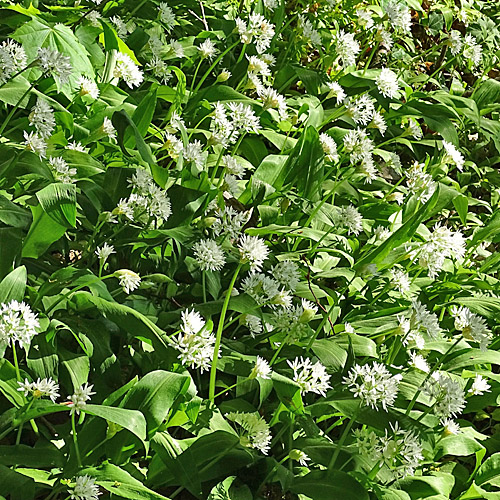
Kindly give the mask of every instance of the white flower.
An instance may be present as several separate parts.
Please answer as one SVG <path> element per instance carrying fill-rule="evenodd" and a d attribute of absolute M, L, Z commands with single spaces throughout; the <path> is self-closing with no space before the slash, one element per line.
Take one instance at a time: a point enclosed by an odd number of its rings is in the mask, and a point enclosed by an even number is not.
<path fill-rule="evenodd" d="M 50 378 L 46 378 L 42 379 L 38 378 L 36 382 L 30 382 L 26 378 L 23 383 L 19 381 L 20 388 L 18 390 L 19 392 L 23 392 L 25 397 L 26 396 L 31 393 L 35 399 L 36 398 L 48 397 L 52 400 L 53 404 L 59 396 L 59 385 L 55 381 Z"/>
<path fill-rule="evenodd" d="M 483 318 L 473 313 L 467 308 L 463 306 L 459 307 L 453 305 L 450 310 L 451 315 L 455 318 L 455 328 L 461 332 L 466 339 L 478 342 L 482 351 L 486 350 L 492 339 L 493 335 Z"/>
<path fill-rule="evenodd" d="M 99 486 L 95 483 L 95 479 L 87 475 L 77 476 L 75 479 L 75 485 L 73 489 L 68 490 L 71 500 L 96 500 L 101 493 L 99 491 Z"/>
<path fill-rule="evenodd" d="M 71 408 L 70 413 L 72 416 L 74 413 L 79 414 L 81 410 L 84 410 L 88 401 L 92 398 L 90 397 L 96 393 L 92 392 L 93 386 L 86 383 L 75 390 L 73 395 L 67 397 L 67 399 L 71 402 L 67 405 Z"/>
<path fill-rule="evenodd" d="M 175 40 L 170 40 L 169 44 L 170 48 L 171 51 L 176 58 L 183 58 L 184 56 L 184 48 L 181 44 L 181 43 Z"/>
<path fill-rule="evenodd" d="M 231 77 L 232 73 L 228 70 L 224 68 L 223 68 L 217 76 L 217 82 L 220 83 L 225 82 Z"/>
<path fill-rule="evenodd" d="M 77 172 L 77 168 L 70 168 L 67 163 L 63 158 L 59 157 L 49 157 L 49 163 L 52 168 L 52 172 L 55 180 L 59 181 L 63 183 L 72 183 L 76 181 Z"/>
<path fill-rule="evenodd" d="M 384 365 L 375 361 L 371 367 L 367 364 L 361 366 L 357 363 L 348 373 L 347 377 L 344 377 L 344 382 L 354 394 L 355 397 L 359 397 L 363 403 L 377 410 L 381 406 L 386 412 L 389 407 L 394 406 L 399 387 L 399 383 L 402 377 L 400 374 L 396 375 L 392 375 Z"/>
<path fill-rule="evenodd" d="M 91 98 L 96 99 L 99 97 L 99 90 L 97 84 L 91 79 L 84 76 L 80 76 L 76 81 L 80 95 L 89 95 Z"/>
<path fill-rule="evenodd" d="M 275 10 L 278 5 L 278 1 L 276 0 L 264 0 L 263 2 L 265 7 L 268 9 L 272 11 Z"/>
<path fill-rule="evenodd" d="M 165 28 L 168 33 L 172 30 L 175 25 L 175 16 L 171 8 L 165 2 L 161 2 L 159 6 L 159 16 L 160 20 L 164 25 Z"/>
<path fill-rule="evenodd" d="M 241 436 L 241 444 L 253 448 L 257 449 L 266 455 L 268 454 L 271 442 L 271 435 L 269 426 L 265 420 L 257 413 L 248 413 L 232 412 L 225 415 L 226 418 L 237 424 L 245 431 L 245 435 Z"/>
<path fill-rule="evenodd" d="M 465 256 L 465 239 L 460 231 L 455 232 L 444 226 L 440 226 L 439 223 L 434 227 L 433 231 L 427 241 L 414 252 L 419 258 L 419 264 L 423 267 L 428 269 L 429 277 L 434 278 L 442 270 L 445 259 L 451 257 L 460 261 Z"/>
<path fill-rule="evenodd" d="M 14 74 L 26 68 L 27 64 L 27 58 L 23 46 L 10 39 L 6 39 L 0 46 L 0 84 L 7 82 Z"/>
<path fill-rule="evenodd" d="M 198 50 L 202 58 L 212 60 L 218 52 L 218 50 L 212 40 L 208 38 L 198 47 Z"/>
<path fill-rule="evenodd" d="M 363 227 L 362 225 L 363 219 L 361 215 L 356 208 L 352 205 L 342 206 L 338 220 L 338 224 L 346 228 L 349 235 L 352 233 L 358 235 L 362 231 Z"/>
<path fill-rule="evenodd" d="M 412 301 L 412 315 L 410 322 L 411 329 L 418 330 L 423 330 L 431 339 L 436 340 L 442 336 L 442 330 L 439 324 L 438 317 L 433 313 L 428 311 L 423 304 L 422 304 L 417 300 Z"/>
<path fill-rule="evenodd" d="M 385 4 L 384 9 L 385 13 L 387 14 L 390 22 L 395 30 L 400 30 L 404 32 L 411 32 L 411 12 L 403 0 L 390 0 Z"/>
<path fill-rule="evenodd" d="M 168 64 L 162 60 L 158 57 L 155 56 L 147 63 L 146 68 L 150 71 L 165 85 L 172 77 L 172 71 L 168 68 Z"/>
<path fill-rule="evenodd" d="M 449 418 L 444 418 L 440 420 L 440 422 L 444 428 L 444 434 L 447 435 L 458 435 L 460 432 L 460 427 L 458 423 L 453 420 Z"/>
<path fill-rule="evenodd" d="M 196 259 L 200 267 L 203 271 L 209 270 L 214 271 L 220 271 L 224 266 L 226 261 L 223 249 L 217 244 L 215 240 L 206 239 L 195 243 L 193 246 L 193 251 Z"/>
<path fill-rule="evenodd" d="M 318 360 L 314 365 L 309 358 L 296 357 L 293 361 L 286 360 L 287 362 L 294 372 L 293 379 L 301 388 L 301 393 L 311 392 L 325 396 L 328 389 L 331 388 L 330 381 L 330 377 L 326 371 L 326 369 Z"/>
<path fill-rule="evenodd" d="M 467 34 L 464 41 L 463 56 L 464 58 L 469 60 L 470 64 L 474 67 L 480 64 L 482 57 L 482 49 L 481 45 L 477 44 L 475 37 L 469 34 Z"/>
<path fill-rule="evenodd" d="M 269 250 L 264 240 L 258 237 L 245 234 L 241 236 L 238 246 L 240 253 L 241 262 L 246 263 L 246 262 L 250 263 L 250 268 L 252 272 L 259 271 L 261 268 L 264 261 L 268 258 Z"/>
<path fill-rule="evenodd" d="M 115 139 L 116 137 L 116 130 L 113 125 L 111 120 L 107 117 L 105 117 L 103 123 L 102 128 L 102 132 L 106 135 L 107 135 L 109 139 Z"/>
<path fill-rule="evenodd" d="M 224 165 L 228 173 L 235 176 L 236 178 L 241 179 L 245 173 L 246 169 L 245 165 L 236 158 L 232 157 L 229 155 L 225 155 L 222 159 Z"/>
<path fill-rule="evenodd" d="M 379 74 L 376 78 L 376 82 L 379 92 L 385 97 L 390 98 L 394 98 L 397 94 L 399 85 L 397 75 L 391 70 L 387 68 L 383 68 Z"/>
<path fill-rule="evenodd" d="M 115 253 L 114 246 L 110 245 L 106 242 L 100 247 L 96 248 L 95 253 L 99 259 L 102 266 L 104 264 L 111 254 Z"/>
<path fill-rule="evenodd" d="M 272 267 L 270 273 L 273 277 L 276 280 L 287 289 L 291 291 L 294 291 L 300 281 L 300 273 L 298 265 L 294 262 L 289 260 L 285 260 L 280 262 L 276 265 Z"/>
<path fill-rule="evenodd" d="M 366 126 L 372 119 L 375 112 L 375 108 L 373 99 L 367 94 L 363 94 L 358 98 L 354 100 L 349 100 L 346 105 L 346 109 L 356 124 L 361 124 Z"/>
<path fill-rule="evenodd" d="M 255 365 L 251 372 L 249 376 L 250 379 L 258 378 L 265 379 L 270 379 L 270 375 L 272 371 L 268 362 L 264 358 L 257 356 Z"/>
<path fill-rule="evenodd" d="M 298 25 L 302 32 L 303 37 L 311 43 L 311 45 L 321 47 L 322 43 L 321 37 L 318 31 L 314 27 L 310 21 L 299 14 L 298 19 Z"/>
<path fill-rule="evenodd" d="M 100 21 L 102 17 L 100 13 L 94 10 L 88 13 L 87 18 L 92 26 L 98 28 L 102 28 Z"/>
<path fill-rule="evenodd" d="M 368 156 L 371 156 L 374 148 L 373 141 L 369 138 L 364 130 L 358 128 L 353 130 L 349 130 L 343 137 L 344 148 L 345 152 L 350 153 L 350 162 L 354 164 L 362 160 Z"/>
<path fill-rule="evenodd" d="M 354 39 L 354 35 L 350 33 L 346 33 L 342 30 L 340 30 L 335 37 L 335 49 L 338 56 L 342 61 L 343 68 L 356 65 L 356 57 L 360 50 L 359 43 Z"/>
<path fill-rule="evenodd" d="M 421 203 L 426 203 L 430 198 L 436 189 L 436 185 L 431 175 L 424 172 L 424 165 L 415 161 L 411 168 L 407 173 L 407 184 L 410 191 L 415 195 Z"/>
<path fill-rule="evenodd" d="M 303 310 L 303 312 L 299 320 L 302 323 L 307 323 L 312 320 L 317 313 L 318 311 L 318 306 L 307 300 L 303 298 L 302 300 L 301 298 L 301 306 Z"/>
<path fill-rule="evenodd" d="M 216 339 L 215 335 L 206 327 L 206 322 L 198 312 L 194 310 L 184 310 L 181 314 L 181 332 L 176 339 L 173 340 L 173 345 L 180 353 L 178 357 L 183 365 L 198 369 L 202 372 L 210 369 L 212 361 Z"/>
<path fill-rule="evenodd" d="M 49 104 L 45 100 L 38 97 L 35 106 L 33 107 L 29 116 L 29 123 L 34 126 L 38 134 L 41 138 L 46 139 L 50 137 L 55 127 L 55 119 L 53 110 Z"/>
<path fill-rule="evenodd" d="M 254 75 L 271 76 L 271 71 L 269 65 L 262 56 L 257 56 L 253 55 L 251 56 L 247 56 L 248 62 L 247 72 L 249 76 Z"/>
<path fill-rule="evenodd" d="M 452 55 L 455 56 L 462 50 L 463 45 L 463 41 L 460 32 L 456 30 L 451 30 L 450 35 L 449 42 Z"/>
<path fill-rule="evenodd" d="M 115 15 L 115 16 L 110 17 L 110 21 L 114 26 L 118 37 L 122 38 L 126 37 L 129 32 L 129 30 L 126 23 L 119 16 Z"/>
<path fill-rule="evenodd" d="M 183 152 L 183 156 L 186 161 L 190 162 L 194 162 L 197 168 L 200 169 L 204 167 L 205 161 L 205 156 L 203 152 L 203 147 L 200 141 L 196 140 L 195 139 L 192 143 L 188 143 L 186 147 Z"/>
<path fill-rule="evenodd" d="M 253 338 L 256 334 L 257 334 L 261 333 L 263 329 L 262 324 L 260 318 L 254 315 L 246 315 L 245 318 L 245 324 L 246 326 L 249 330 Z"/>
<path fill-rule="evenodd" d="M 250 273 L 243 281 L 241 285 L 242 290 L 253 298 L 257 304 L 262 305 L 269 303 L 279 294 L 279 283 L 272 278 L 261 273 Z"/>
<path fill-rule="evenodd" d="M 322 148 L 324 153 L 327 160 L 332 162 L 336 162 L 339 160 L 339 156 L 337 152 L 337 145 L 332 137 L 325 133 L 321 133 L 319 137 Z"/>
<path fill-rule="evenodd" d="M 428 364 L 424 357 L 422 355 L 418 354 L 413 351 L 409 351 L 409 355 L 410 359 L 409 363 L 412 367 L 417 369 L 426 373 L 428 373 L 430 369 Z"/>
<path fill-rule="evenodd" d="M 443 163 L 449 163 L 454 164 L 462 173 L 465 161 L 463 155 L 456 149 L 454 145 L 444 140 L 442 141 L 445 152 L 443 159 Z"/>
<path fill-rule="evenodd" d="M 367 30 L 371 29 L 374 25 L 374 23 L 371 12 L 368 10 L 361 8 L 357 9 L 358 24 L 362 27 Z"/>
<path fill-rule="evenodd" d="M 260 128 L 259 118 L 255 114 L 253 110 L 249 105 L 245 105 L 241 103 L 229 102 L 227 106 L 231 114 L 232 124 L 233 128 L 241 132 L 252 132 L 257 133 Z"/>
<path fill-rule="evenodd" d="M 228 238 L 233 239 L 239 236 L 241 230 L 248 220 L 250 216 L 250 212 L 238 212 L 229 206 L 222 211 L 218 210 L 216 213 L 217 217 L 212 226 L 212 230 L 216 236 L 223 234 L 227 234 Z"/>
<path fill-rule="evenodd" d="M 66 149 L 80 152 L 84 153 L 86 152 L 85 148 L 80 142 L 72 141 L 66 145 Z"/>
<path fill-rule="evenodd" d="M 391 236 L 392 232 L 387 228 L 381 225 L 379 225 L 373 229 L 373 233 L 377 241 L 378 241 L 382 242 L 386 240 Z"/>
<path fill-rule="evenodd" d="M 265 19 L 261 14 L 254 13 L 249 16 L 248 24 L 240 18 L 236 18 L 236 27 L 241 39 L 241 42 L 245 44 L 250 44 L 255 39 L 257 52 L 261 54 L 267 50 L 275 33 L 274 26 Z"/>
<path fill-rule="evenodd" d="M 291 450 L 289 455 L 291 459 L 297 461 L 301 465 L 307 468 L 308 464 L 308 461 L 312 460 L 310 458 L 306 453 L 301 450 L 296 449 L 292 449 L 294 450 Z"/>
<path fill-rule="evenodd" d="M 282 95 L 278 94 L 276 90 L 271 87 L 263 87 L 257 91 L 260 99 L 262 100 L 264 109 L 268 109 L 270 108 L 277 109 L 280 117 L 280 119 L 284 120 L 288 117 L 287 112 L 286 100 Z"/>
<path fill-rule="evenodd" d="M 459 382 L 451 378 L 448 373 L 436 371 L 431 374 L 431 378 L 426 383 L 422 389 L 423 393 L 435 400 L 433 404 L 433 413 L 437 416 L 443 418 L 456 417 L 456 415 L 461 414 L 466 404 L 464 392 Z"/>
<path fill-rule="evenodd" d="M 486 392 L 490 392 L 491 387 L 487 380 L 482 377 L 481 375 L 477 374 L 475 377 L 472 385 L 468 392 L 469 394 L 474 395 L 483 395 L 485 391 Z"/>
<path fill-rule="evenodd" d="M 28 134 L 25 130 L 23 133 L 25 139 L 24 143 L 27 149 L 30 149 L 33 153 L 38 154 L 40 158 L 45 158 L 46 156 L 47 145 L 46 141 L 35 132 L 31 132 Z"/>
<path fill-rule="evenodd" d="M 21 348 L 29 346 L 33 337 L 37 334 L 36 329 L 39 325 L 36 314 L 32 312 L 30 306 L 23 302 L 13 300 L 7 303 L 2 303 L 0 307 L 0 346 L 5 345 L 9 346 L 17 342 Z"/>
<path fill-rule="evenodd" d="M 391 272 L 391 282 L 400 293 L 405 294 L 409 292 L 411 284 L 410 279 L 408 275 L 405 271 L 398 269 L 393 269 Z"/>
<path fill-rule="evenodd" d="M 327 86 L 329 90 L 327 97 L 328 98 L 336 97 L 337 105 L 342 104 L 346 98 L 346 94 L 343 88 L 338 83 L 334 81 L 335 82 L 327 82 Z"/>
<path fill-rule="evenodd" d="M 37 60 L 44 73 L 50 73 L 59 84 L 59 85 L 63 85 L 68 82 L 73 70 L 71 65 L 70 58 L 51 48 L 46 47 L 38 49 L 38 55 Z"/>
<path fill-rule="evenodd" d="M 118 52 L 116 56 L 116 64 L 114 70 L 114 77 L 123 79 L 129 88 L 137 87 L 142 83 L 143 79 L 143 73 L 131 58 L 128 54 Z"/>
<path fill-rule="evenodd" d="M 140 286 L 141 280 L 140 276 L 136 273 L 132 271 L 126 269 L 122 269 L 115 272 L 114 275 L 115 277 L 119 278 L 120 285 L 125 293 L 129 294 Z"/>

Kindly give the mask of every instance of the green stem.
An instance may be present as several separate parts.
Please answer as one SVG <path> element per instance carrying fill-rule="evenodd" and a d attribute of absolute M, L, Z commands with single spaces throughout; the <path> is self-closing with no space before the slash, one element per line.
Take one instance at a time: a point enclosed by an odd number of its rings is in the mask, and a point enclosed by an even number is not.
<path fill-rule="evenodd" d="M 82 467 L 82 463 L 80 453 L 76 429 L 75 415 L 75 411 L 71 416 L 71 422 L 73 439 L 78 467 L 80 468 Z"/>
<path fill-rule="evenodd" d="M 331 460 L 328 466 L 328 470 L 333 470 L 334 467 L 339 454 L 351 429 L 360 410 L 361 406 L 359 406 L 353 416 L 349 421 L 344 429 Z"/>
<path fill-rule="evenodd" d="M 226 294 L 222 308 L 216 335 L 216 340 L 214 348 L 214 351 L 210 373 L 209 398 L 212 403 L 216 395 L 215 394 L 216 374 L 219 351 L 223 329 L 224 329 L 224 323 L 232 291 L 239 273 L 243 264 L 240 261 L 234 273 Z"/>
<path fill-rule="evenodd" d="M 21 380 L 20 370 L 19 367 L 17 353 L 15 345 L 15 341 L 13 341 L 12 346 L 13 357 L 17 381 L 20 382 Z"/>
<path fill-rule="evenodd" d="M 193 88 L 195 84 L 196 78 L 202 63 L 204 59 L 202 58 L 201 57 L 196 67 L 191 84 L 190 91 L 190 95 L 193 91 Z"/>
<path fill-rule="evenodd" d="M 239 40 L 225 50 L 214 62 L 210 67 L 203 77 L 201 78 L 196 87 L 194 90 L 195 94 L 197 92 L 211 72 L 216 66 L 220 61 L 228 52 L 239 44 Z"/>

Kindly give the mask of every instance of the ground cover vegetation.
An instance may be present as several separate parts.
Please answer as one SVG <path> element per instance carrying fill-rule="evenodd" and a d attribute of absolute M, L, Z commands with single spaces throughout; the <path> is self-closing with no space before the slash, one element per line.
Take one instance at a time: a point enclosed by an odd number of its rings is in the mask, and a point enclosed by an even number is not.
<path fill-rule="evenodd" d="M 47 1 L 0 3 L 0 497 L 14 499 L 189 499 L 498 500 L 500 496 L 500 285 L 500 173 L 499 2 L 471 0 L 259 0 L 168 1 L 139 0 Z"/>

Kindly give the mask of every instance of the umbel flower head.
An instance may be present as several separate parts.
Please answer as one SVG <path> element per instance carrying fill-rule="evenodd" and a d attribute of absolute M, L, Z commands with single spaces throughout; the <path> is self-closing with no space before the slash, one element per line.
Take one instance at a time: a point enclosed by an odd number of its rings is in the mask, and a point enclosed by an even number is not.
<path fill-rule="evenodd" d="M 461 306 L 460 307 L 452 306 L 450 310 L 451 315 L 455 320 L 454 325 L 457 330 L 461 331 L 465 339 L 479 343 L 481 350 L 486 350 L 492 339 L 493 335 L 483 318 L 471 312 L 467 307 Z"/>
<path fill-rule="evenodd" d="M 268 258 L 269 253 L 269 249 L 266 245 L 263 239 L 255 236 L 251 236 L 244 234 L 240 239 L 238 247 L 240 251 L 241 263 L 250 263 L 250 268 L 252 272 L 259 271 L 262 267 L 263 262 Z"/>
<path fill-rule="evenodd" d="M 392 375 L 386 367 L 386 366 L 375 361 L 372 366 L 366 365 L 361 366 L 357 364 L 353 366 L 346 377 L 344 378 L 344 382 L 354 394 L 355 397 L 359 397 L 365 404 L 377 410 L 379 409 L 379 404 L 386 412 L 389 407 L 394 405 L 399 388 L 399 383 L 402 378 L 401 374 Z"/>
<path fill-rule="evenodd" d="M 242 445 L 256 449 L 267 455 L 270 449 L 271 437 L 269 426 L 265 420 L 257 413 L 248 413 L 233 412 L 226 414 L 226 418 L 239 425 L 244 432 L 240 437 L 240 441 Z"/>
<path fill-rule="evenodd" d="M 51 75 L 61 86 L 68 82 L 73 70 L 69 57 L 65 56 L 56 50 L 47 47 L 38 49 L 38 56 L 37 61 L 43 72 Z"/>
<path fill-rule="evenodd" d="M 466 403 L 464 391 L 460 383 L 445 372 L 434 372 L 425 385 L 422 392 L 433 400 L 433 413 L 437 416 L 443 418 L 455 417 L 462 413 Z"/>
<path fill-rule="evenodd" d="M 250 379 L 258 378 L 265 379 L 270 379 L 270 374 L 271 376 L 272 371 L 268 362 L 264 358 L 257 356 L 255 365 L 251 372 L 249 376 Z"/>
<path fill-rule="evenodd" d="M 287 361 L 287 362 L 294 372 L 293 380 L 300 385 L 302 393 L 313 392 L 325 396 L 327 391 L 331 386 L 329 381 L 330 377 L 326 371 L 326 369 L 318 360 L 314 365 L 309 358 L 305 358 L 300 357 L 295 359 L 294 361 Z"/>
<path fill-rule="evenodd" d="M 59 385 L 53 380 L 50 377 L 42 379 L 38 378 L 36 382 L 30 382 L 26 379 L 22 382 L 17 382 L 20 386 L 18 390 L 19 392 L 23 392 L 25 397 L 30 394 L 36 399 L 44 397 L 48 397 L 52 400 L 53 404 L 59 396 Z"/>
<path fill-rule="evenodd" d="M 210 329 L 206 327 L 206 323 L 202 316 L 195 310 L 184 310 L 181 315 L 181 332 L 175 340 L 174 338 L 172 344 L 179 352 L 178 357 L 183 365 L 197 369 L 202 372 L 210 369 L 214 352 L 216 338 Z"/>
<path fill-rule="evenodd" d="M 206 239 L 198 242 L 193 245 L 193 250 L 196 260 L 203 271 L 220 271 L 224 266 L 226 261 L 223 249 L 219 246 L 215 240 Z"/>
<path fill-rule="evenodd" d="M 71 500 L 96 500 L 101 493 L 99 491 L 99 486 L 95 483 L 95 479 L 87 475 L 77 476 L 75 479 L 75 485 L 73 489 L 69 489 L 70 497 Z"/>
<path fill-rule="evenodd" d="M 132 271 L 126 269 L 122 269 L 115 272 L 114 276 L 118 278 L 121 286 L 122 286 L 124 292 L 128 294 L 132 291 L 136 289 L 140 286 L 141 280 L 140 276 L 136 273 Z"/>
<path fill-rule="evenodd" d="M 96 393 L 92 391 L 93 385 L 89 385 L 86 383 L 75 390 L 73 395 L 67 397 L 70 402 L 68 405 L 71 408 L 70 413 L 72 416 L 74 413 L 79 414 L 81 410 L 84 410 L 88 401 L 92 398 L 90 397 Z"/>
<path fill-rule="evenodd" d="M 30 306 L 23 302 L 13 300 L 8 303 L 1 304 L 0 309 L 0 346 L 5 345 L 9 346 L 17 342 L 21 348 L 29 346 L 33 337 L 37 334 L 36 329 L 39 325 L 36 314 L 32 312 Z"/>

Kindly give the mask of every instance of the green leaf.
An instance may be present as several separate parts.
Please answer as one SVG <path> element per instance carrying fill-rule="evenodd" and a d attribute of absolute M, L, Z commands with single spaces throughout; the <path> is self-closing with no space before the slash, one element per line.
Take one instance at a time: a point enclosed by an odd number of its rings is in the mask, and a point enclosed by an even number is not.
<path fill-rule="evenodd" d="M 275 390 L 280 400 L 286 407 L 294 412 L 303 413 L 304 409 L 301 395 L 300 386 L 292 380 L 280 374 L 273 372 L 271 378 Z"/>
<path fill-rule="evenodd" d="M 208 500 L 252 500 L 253 496 L 248 486 L 239 482 L 235 476 L 230 476 L 215 486 L 211 491 L 207 499 Z"/>
<path fill-rule="evenodd" d="M 24 297 L 27 278 L 27 272 L 25 266 L 20 266 L 7 275 L 0 284 L 0 303 L 6 303 L 12 300 L 22 301 Z"/>
<path fill-rule="evenodd" d="M 11 445 L 7 446 L 0 446 L 0 464 L 10 466 L 40 467 L 46 467 L 51 468 L 64 466 L 65 460 L 62 451 L 58 449 L 53 445 L 34 448 L 24 445 Z"/>
<path fill-rule="evenodd" d="M 161 424 L 165 419 L 174 403 L 179 397 L 185 394 L 189 387 L 190 383 L 190 378 L 185 375 L 158 370 L 149 373 L 142 378 L 129 392 L 124 399 L 123 406 L 127 408 L 139 409 L 145 415 L 148 426 L 148 433 L 151 435 Z"/>
<path fill-rule="evenodd" d="M 124 110 L 119 110 L 114 113 L 112 117 L 112 122 L 117 131 L 117 138 L 119 146 L 125 155 L 132 156 L 125 145 L 126 133 L 129 127 L 132 129 L 133 137 L 135 140 L 135 144 L 140 155 L 144 161 L 150 165 L 154 165 L 155 161 L 150 148 L 145 142 L 141 134 L 135 124 L 129 116 Z"/>
<path fill-rule="evenodd" d="M 36 194 L 42 208 L 54 221 L 63 226 L 72 227 L 76 227 L 76 186 L 73 184 L 51 183 Z"/>
<path fill-rule="evenodd" d="M 25 209 L 21 207 L 17 204 L 12 202 L 3 196 L 0 195 L 0 221 L 7 225 L 14 227 L 23 228 L 27 227 L 31 221 L 31 216 L 29 212 Z"/>
<path fill-rule="evenodd" d="M 460 195 L 453 198 L 453 204 L 455 207 L 460 217 L 461 222 L 465 225 L 467 224 L 468 202 L 468 197 L 463 195 Z"/>
<path fill-rule="evenodd" d="M 35 490 L 35 483 L 32 479 L 21 474 L 2 465 L 0 465 L 0 493 L 6 495 L 11 500 L 30 500 L 34 498 Z"/>
<path fill-rule="evenodd" d="M 495 453 L 486 460 L 480 467 L 476 474 L 474 479 L 475 483 L 479 485 L 485 484 L 495 484 L 495 486 L 500 487 L 500 453 Z"/>
<path fill-rule="evenodd" d="M 143 443 L 146 439 L 146 421 L 143 414 L 140 411 L 109 406 L 87 404 L 84 410 L 88 414 L 99 417 L 118 425 L 128 430 L 139 438 Z"/>
<path fill-rule="evenodd" d="M 112 464 L 104 464 L 96 468 L 87 468 L 81 471 L 80 475 L 88 475 L 95 478 L 97 484 L 115 496 L 129 500 L 169 500 L 168 498 L 155 492 L 147 487 L 124 470 Z"/>
<path fill-rule="evenodd" d="M 153 118 L 156 106 L 157 98 L 156 91 L 157 93 L 156 87 L 152 87 L 146 95 L 140 101 L 132 116 L 132 120 L 135 124 L 140 135 L 144 137 L 146 134 Z M 134 144 L 134 139 L 131 137 L 126 139 L 125 144 L 128 147 Z"/>
<path fill-rule="evenodd" d="M 366 490 L 352 477 L 345 473 L 338 471 L 331 472 L 327 471 L 313 471 L 303 476 L 296 476 L 290 489 L 293 493 L 306 495 L 308 497 L 315 500 L 329 500 L 333 499 L 352 500 L 368 500 L 369 496 Z"/>
<path fill-rule="evenodd" d="M 468 456 L 473 454 L 482 449 L 484 447 L 474 439 L 462 434 L 443 437 L 437 444 L 435 450 L 436 454 L 434 460 L 438 460 L 444 456 L 448 455 L 457 456 Z"/>

